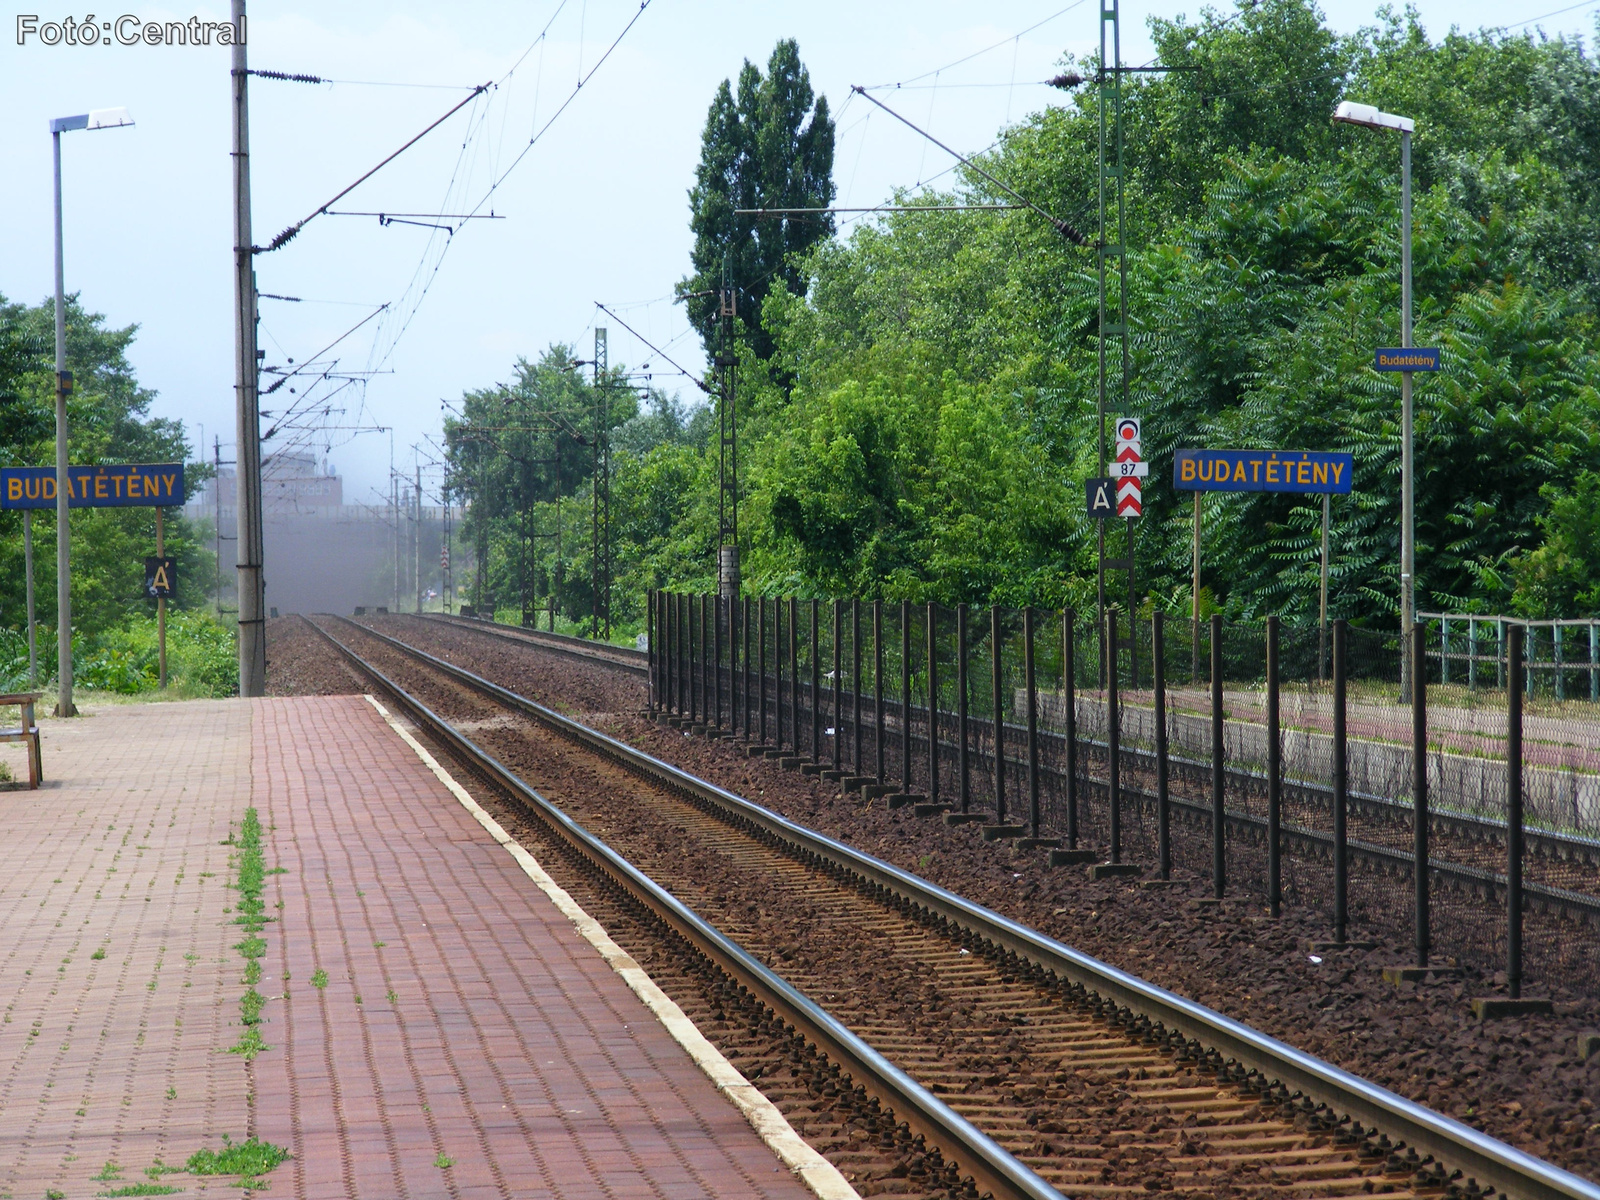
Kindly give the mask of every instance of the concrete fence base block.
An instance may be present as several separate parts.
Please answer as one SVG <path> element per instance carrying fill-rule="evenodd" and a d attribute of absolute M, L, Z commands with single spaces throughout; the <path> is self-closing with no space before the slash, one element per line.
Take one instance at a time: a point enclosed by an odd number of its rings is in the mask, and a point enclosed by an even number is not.
<path fill-rule="evenodd" d="M 1122 878 L 1136 877 L 1142 874 L 1143 868 L 1135 864 L 1105 862 L 1092 864 L 1088 868 L 1088 874 L 1090 879 Z"/>
<path fill-rule="evenodd" d="M 1548 999 L 1493 997 L 1472 998 L 1469 1003 L 1474 1016 L 1481 1020 L 1511 1017 L 1553 1014 L 1553 1002 Z"/>

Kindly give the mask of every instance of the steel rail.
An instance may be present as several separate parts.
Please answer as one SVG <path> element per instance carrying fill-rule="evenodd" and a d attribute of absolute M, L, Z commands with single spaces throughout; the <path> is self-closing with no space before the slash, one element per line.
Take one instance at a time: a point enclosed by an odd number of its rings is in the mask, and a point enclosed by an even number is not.
<path fill-rule="evenodd" d="M 983 1192 L 1017 1200 L 1062 1200 L 1059 1192 L 819 1006 L 700 917 L 521 780 L 515 774 L 321 626 L 307 622 L 403 708 L 407 714 L 487 782 L 504 793 L 712 962 L 774 1012 L 777 1018 L 811 1041 L 850 1077 L 842 1083 L 859 1085 L 946 1157 Z M 466 683 L 468 676 L 489 695 L 544 720 L 556 714 L 412 647 L 341 616 L 336 618 Z"/>
<path fill-rule="evenodd" d="M 513 643 L 545 649 L 590 661 L 604 663 L 642 675 L 648 670 L 646 653 L 635 649 L 557 633 L 505 625 L 484 619 L 439 613 L 390 615 L 418 616 L 431 621 L 440 621 L 448 627 L 469 629 Z"/>
<path fill-rule="evenodd" d="M 698 803 L 723 811 L 728 819 L 774 844 L 786 844 L 810 861 L 852 874 L 881 896 L 891 897 L 920 918 L 1042 971 L 1205 1048 L 1307 1100 L 1396 1138 L 1419 1153 L 1516 1200 L 1600 1200 L 1599 1186 L 1201 1005 L 1103 962 L 914 875 L 822 835 L 450 663 L 366 627 L 355 626 L 406 655 L 423 662 L 481 694 L 528 715 L 610 761 Z"/>

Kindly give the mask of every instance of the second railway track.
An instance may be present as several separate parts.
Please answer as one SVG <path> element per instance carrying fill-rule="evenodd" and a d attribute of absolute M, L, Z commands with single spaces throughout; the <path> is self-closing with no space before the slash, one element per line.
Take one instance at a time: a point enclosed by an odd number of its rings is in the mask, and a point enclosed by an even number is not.
<path fill-rule="evenodd" d="M 430 708 L 471 738 L 712 924 L 834 1015 L 1037 1177 L 1067 1196 L 1107 1196 L 1154 1191 L 1182 1195 L 1600 1196 L 1590 1184 L 890 867 L 798 827 L 384 635 L 341 619 L 328 633 L 363 670 L 386 683 L 425 725 Z M 801 1049 L 807 1021 L 761 984 L 733 972 L 684 975 L 709 1020 L 771 1033 L 780 1050 L 756 1055 L 764 1089 L 817 1127 L 805 1131 L 844 1169 L 878 1161 L 876 1189 L 912 1195 L 1032 1194 L 982 1162 L 864 1062 L 818 1036 Z M 645 960 L 671 954 L 625 901 L 617 914 L 633 925 L 631 950 Z"/>

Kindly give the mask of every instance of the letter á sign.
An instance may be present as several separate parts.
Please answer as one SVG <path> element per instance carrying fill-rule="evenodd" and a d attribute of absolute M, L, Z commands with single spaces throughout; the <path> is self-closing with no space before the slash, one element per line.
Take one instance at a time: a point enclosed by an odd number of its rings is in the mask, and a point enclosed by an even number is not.
<path fill-rule="evenodd" d="M 1111 478 L 1089 478 L 1085 482 L 1087 516 L 1091 519 L 1106 519 L 1115 515 L 1116 501 L 1116 481 Z"/>
<path fill-rule="evenodd" d="M 176 588 L 175 559 L 170 556 L 148 556 L 144 558 L 145 568 L 145 594 L 152 599 L 174 599 Z"/>

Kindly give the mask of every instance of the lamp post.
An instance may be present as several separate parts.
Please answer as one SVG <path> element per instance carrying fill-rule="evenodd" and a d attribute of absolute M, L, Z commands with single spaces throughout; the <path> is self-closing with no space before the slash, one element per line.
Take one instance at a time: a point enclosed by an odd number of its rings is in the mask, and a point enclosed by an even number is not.
<path fill-rule="evenodd" d="M 1334 122 L 1398 132 L 1401 137 L 1402 206 L 1402 348 L 1410 348 L 1412 344 L 1411 193 L 1411 136 L 1415 127 L 1412 119 L 1380 111 L 1374 106 L 1345 101 L 1337 105 L 1332 118 Z M 1415 619 L 1415 536 L 1412 371 L 1401 372 L 1402 384 L 1402 505 L 1401 606 L 1402 646 Z M 1401 654 L 1401 703 L 1409 703 L 1411 699 L 1410 663 L 1407 654 Z"/>
<path fill-rule="evenodd" d="M 58 676 L 59 694 L 56 714 L 63 717 L 76 715 L 72 699 L 72 666 L 70 582 L 68 436 L 67 400 L 72 388 L 72 375 L 66 370 L 65 351 L 64 270 L 61 168 L 61 133 L 72 130 L 118 128 L 134 124 L 126 108 L 95 109 L 86 114 L 54 119 L 49 123 L 53 141 L 54 191 L 55 303 L 55 392 L 56 494 L 57 510 Z"/>

